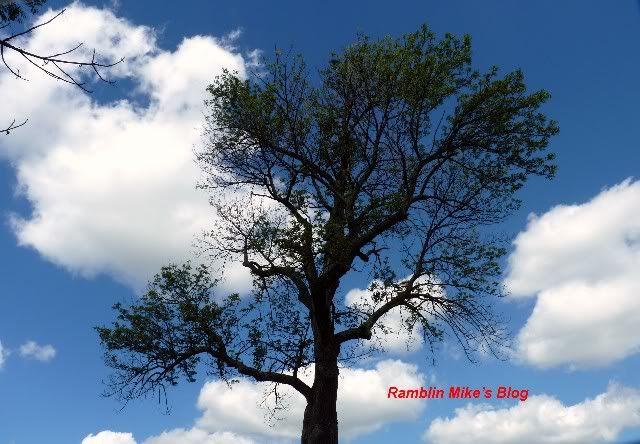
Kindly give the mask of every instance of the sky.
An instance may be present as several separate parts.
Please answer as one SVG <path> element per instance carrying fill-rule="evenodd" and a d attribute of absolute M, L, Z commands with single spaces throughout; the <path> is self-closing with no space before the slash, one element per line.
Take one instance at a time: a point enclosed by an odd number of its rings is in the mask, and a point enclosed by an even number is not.
<path fill-rule="evenodd" d="M 306 2 L 198 1 L 172 2 L 118 1 L 50 2 L 36 23 L 66 8 L 64 16 L 21 42 L 44 53 L 82 43 L 109 59 L 127 58 L 107 73 L 116 85 L 95 84 L 92 95 L 39 74 L 14 57 L 9 59 L 29 80 L 19 80 L 0 67 L 0 122 L 29 117 L 28 123 L 0 140 L 0 444 L 234 444 L 298 442 L 304 401 L 292 393 L 289 408 L 278 422 L 269 424 L 259 403 L 266 387 L 245 379 L 230 391 L 224 383 L 202 375 L 196 383 L 180 385 L 169 392 L 170 414 L 155 398 L 136 400 L 125 406 L 102 395 L 108 372 L 94 327 L 113 321 L 112 303 L 133 301 L 160 266 L 194 257 L 197 234 L 209 227 L 213 216 L 206 194 L 194 188 L 200 173 L 193 161 L 193 150 L 202 140 L 204 87 L 225 67 L 243 75 L 279 47 L 302 53 L 314 71 L 363 32 L 372 37 L 399 36 L 426 23 L 439 35 L 447 32 L 472 35 L 474 65 L 482 70 L 496 64 L 503 73 L 521 67 L 531 91 L 544 88 L 553 95 L 543 111 L 559 122 L 561 133 L 550 141 L 559 167 L 555 180 L 532 179 L 520 193 L 522 208 L 494 230 L 514 239 L 504 264 L 504 281 L 512 295 L 496 303 L 513 337 L 513 352 L 506 361 L 484 356 L 471 364 L 451 340 L 444 343 L 433 357 L 427 345 L 398 346 L 401 337 L 387 337 L 389 352 L 377 358 L 341 369 L 338 412 L 343 440 L 353 443 L 625 443 L 640 439 L 640 183 L 636 175 L 640 161 L 640 115 L 640 7 L 637 1 L 542 0 L 510 2 L 494 0 Z M 390 387 L 457 386 L 528 389 L 528 399 L 420 400 L 386 399 Z M 339 296 L 351 301 L 366 294 L 367 280 L 351 279 L 340 288 Z M 245 271 L 231 268 L 223 289 L 244 292 L 249 287 Z"/>

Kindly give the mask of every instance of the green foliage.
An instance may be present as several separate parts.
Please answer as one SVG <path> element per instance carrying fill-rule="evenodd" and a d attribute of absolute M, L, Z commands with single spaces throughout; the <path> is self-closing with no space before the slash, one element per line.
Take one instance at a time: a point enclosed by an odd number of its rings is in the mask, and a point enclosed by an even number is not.
<path fill-rule="evenodd" d="M 215 302 L 212 291 L 213 286 L 206 267 L 200 267 L 193 272 L 190 264 L 179 267 L 174 265 L 163 267 L 139 302 L 128 307 L 118 303 L 112 307 L 118 312 L 117 320 L 112 327 L 96 327 L 101 341 L 107 351 L 106 364 L 122 372 L 133 383 L 130 393 L 120 393 L 126 400 L 157 388 L 163 381 L 175 386 L 181 375 L 193 383 L 201 353 L 216 347 L 217 342 L 229 342 L 233 337 L 232 326 L 237 323 L 235 308 L 239 302 L 236 294 L 221 302 Z M 136 357 L 130 360 L 121 359 L 123 351 Z M 220 371 L 225 367 L 218 365 Z"/>
<path fill-rule="evenodd" d="M 201 357 L 208 357 L 211 361 L 209 366 L 218 377 L 227 380 L 238 374 L 254 371 L 282 369 L 278 364 L 290 359 L 298 359 L 301 364 L 308 364 L 304 353 L 310 342 L 306 341 L 301 354 L 298 339 L 307 329 L 289 308 L 290 304 L 272 304 L 269 315 L 255 310 L 260 298 L 242 301 L 236 293 L 223 298 L 216 297 L 213 291 L 216 283 L 211 280 L 209 271 L 204 265 L 195 269 L 188 263 L 181 266 L 174 265 L 163 267 L 138 302 L 126 307 L 119 302 L 112 307 L 118 314 L 114 325 L 95 327 L 106 351 L 105 363 L 116 371 L 109 383 L 109 393 L 125 401 L 154 392 L 165 394 L 165 385 L 176 385 L 181 378 L 194 383 L 198 370 L 202 370 Z M 239 366 L 240 360 L 252 361 L 253 368 Z M 297 351 L 294 357 L 289 357 L 290 350 Z M 290 335 L 297 340 L 291 344 Z M 286 332 L 279 338 L 278 332 Z"/>
<path fill-rule="evenodd" d="M 14 1 L 4 1 L 0 2 L 0 22 L 12 22 L 17 21 L 19 22 L 25 19 L 28 13 L 35 14 L 40 6 L 44 4 L 48 0 L 24 0 L 20 1 L 16 0 Z"/>

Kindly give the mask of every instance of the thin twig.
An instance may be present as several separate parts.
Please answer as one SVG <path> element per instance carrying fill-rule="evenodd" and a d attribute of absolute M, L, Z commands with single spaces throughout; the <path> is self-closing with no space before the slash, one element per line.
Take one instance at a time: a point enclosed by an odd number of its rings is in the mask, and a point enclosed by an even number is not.
<path fill-rule="evenodd" d="M 18 128 L 26 124 L 28 120 L 29 119 L 26 119 L 21 123 L 17 125 L 15 124 L 16 120 L 14 119 L 8 127 L 4 129 L 0 130 L 0 132 L 4 132 L 7 136 L 9 134 L 11 130 Z"/>
<path fill-rule="evenodd" d="M 33 26 L 21 32 L 0 39 L 0 59 L 9 72 L 13 74 L 17 79 L 21 79 L 27 81 L 28 79 L 21 75 L 19 70 L 11 67 L 5 58 L 5 49 L 14 51 L 19 54 L 31 64 L 47 75 L 57 80 L 74 85 L 86 92 L 92 92 L 85 86 L 87 82 L 81 81 L 65 70 L 62 66 L 69 65 L 79 67 L 91 67 L 99 80 L 112 85 L 114 82 L 105 78 L 100 72 L 98 68 L 110 68 L 124 61 L 124 57 L 113 63 L 101 63 L 96 60 L 96 51 L 94 48 L 91 61 L 85 61 L 71 60 L 61 57 L 72 53 L 82 47 L 84 43 L 79 43 L 71 49 L 54 54 L 45 56 L 29 51 L 23 47 L 9 42 L 18 37 L 30 34 L 39 28 L 51 23 L 65 12 L 65 8 L 48 20 L 44 22 Z M 23 126 L 27 121 L 15 126 L 15 118 L 10 126 L 0 131 L 9 134 L 10 130 Z M 54 66 L 56 70 L 48 69 L 46 66 L 50 64 Z M 1 29 L 5 28 L 8 24 L 0 26 Z"/>

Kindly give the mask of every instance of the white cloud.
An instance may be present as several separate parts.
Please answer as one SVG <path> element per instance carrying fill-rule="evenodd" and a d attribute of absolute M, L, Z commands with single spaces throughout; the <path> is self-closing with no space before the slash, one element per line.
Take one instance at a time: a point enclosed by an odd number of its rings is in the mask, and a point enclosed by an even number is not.
<path fill-rule="evenodd" d="M 9 355 L 9 351 L 6 349 L 4 347 L 1 341 L 0 342 L 0 369 L 2 369 L 5 363 L 7 358 Z"/>
<path fill-rule="evenodd" d="M 417 366 L 394 360 L 380 361 L 373 369 L 362 369 L 344 368 L 340 370 L 340 380 L 337 405 L 341 436 L 347 439 L 380 429 L 385 423 L 415 420 L 424 409 L 425 401 L 417 399 L 390 400 L 386 397 L 389 386 L 419 388 L 425 384 L 425 376 L 418 372 Z M 306 402 L 302 396 L 286 386 L 280 387 L 288 408 L 276 413 L 279 420 L 270 422 L 266 409 L 260 405 L 266 398 L 266 405 L 273 405 L 273 394 L 268 392 L 270 385 L 266 383 L 258 383 L 243 379 L 230 389 L 221 381 L 208 382 L 201 391 L 197 404 L 204 413 L 196 422 L 198 428 L 214 432 L 224 430 L 245 434 L 257 434 L 272 437 L 299 439 L 302 422 L 302 418 Z M 313 378 L 310 372 L 306 378 Z"/>
<path fill-rule="evenodd" d="M 509 271 L 506 281 L 514 299 L 537 295 L 536 305 L 529 319 L 517 336 L 517 357 L 540 368 L 567 364 L 573 367 L 604 366 L 640 351 L 640 338 L 638 327 L 640 323 L 640 200 L 640 182 L 627 180 L 611 188 L 604 190 L 588 202 L 577 205 L 558 205 L 541 216 L 532 215 L 525 230 L 518 235 L 515 241 L 515 250 L 509 258 Z"/>
<path fill-rule="evenodd" d="M 176 429 L 169 431 L 162 432 L 160 435 L 146 439 L 142 444 L 173 444 L 177 443 L 184 444 L 256 444 L 255 440 L 229 432 L 213 433 L 209 433 L 200 429 L 193 428 L 188 430 L 184 429 Z M 102 431 L 95 435 L 91 434 L 84 438 L 81 444 L 137 444 L 132 434 L 108 431 Z"/>
<path fill-rule="evenodd" d="M 626 273 L 630 267 L 637 265 L 640 258 L 640 182 L 628 179 L 617 185 L 604 190 L 587 203 L 572 205 L 558 205 L 541 216 L 531 215 L 526 229 L 518 235 L 514 242 L 516 249 L 509 259 L 510 271 L 506 282 L 514 297 L 526 297 L 542 290 L 575 280 L 596 282 L 609 279 L 611 275 Z"/>
<path fill-rule="evenodd" d="M 81 444 L 136 444 L 136 441 L 131 433 L 124 433 L 108 431 L 102 431 L 95 435 L 91 434 L 86 437 L 82 440 Z"/>
<path fill-rule="evenodd" d="M 471 442 L 481 442 L 485 444 L 542 444 L 546 443 L 563 444 L 601 443 L 613 441 L 624 428 L 640 426 L 640 390 L 610 384 L 607 391 L 596 397 L 571 406 L 566 406 L 556 399 L 545 395 L 534 396 L 510 408 L 497 409 L 487 406 L 469 404 L 465 407 L 456 409 L 454 418 L 438 418 L 433 421 L 424 435 L 425 441 L 435 444 L 465 444 Z"/>
<path fill-rule="evenodd" d="M 40 345 L 33 341 L 28 341 L 20 346 L 19 352 L 22 357 L 35 359 L 42 362 L 47 362 L 54 358 L 56 354 L 55 348 L 51 345 Z"/>
<path fill-rule="evenodd" d="M 380 362 L 372 369 L 346 368 L 341 370 L 343 377 L 340 381 L 338 393 L 338 415 L 341 426 L 341 432 L 347 439 L 380 429 L 385 423 L 411 421 L 417 419 L 426 406 L 426 401 L 417 399 L 404 399 L 399 401 L 386 398 L 390 386 L 411 388 L 419 388 L 427 383 L 424 375 L 418 371 L 418 366 L 397 360 L 386 360 Z"/>
<path fill-rule="evenodd" d="M 306 401 L 302 396 L 288 386 L 280 386 L 278 395 L 283 396 L 285 409 L 279 410 L 274 417 L 267 408 L 274 406 L 273 386 L 268 383 L 260 383 L 242 378 L 230 388 L 225 382 L 216 380 L 206 383 L 201 390 L 198 400 L 198 406 L 202 411 L 202 416 L 195 421 L 195 426 L 189 429 L 180 428 L 171 430 L 146 439 L 142 444 L 172 444 L 178 442 L 188 444 L 226 444 L 289 443 L 299 440 Z M 386 360 L 377 363 L 373 369 L 341 368 L 337 407 L 341 438 L 349 439 L 377 430 L 387 423 L 411 421 L 417 419 L 424 409 L 426 402 L 420 399 L 387 399 L 389 386 L 412 389 L 424 386 L 427 378 L 414 365 L 395 360 Z M 105 441 L 83 441 L 82 444 L 113 444 L 106 439 L 130 439 L 122 444 L 136 444 L 131 434 L 115 434 L 111 432 L 100 432 L 94 439 L 105 439 Z M 312 382 L 314 372 L 310 369 L 300 377 L 308 383 Z"/>
<path fill-rule="evenodd" d="M 158 49 L 152 30 L 117 17 L 110 11 L 72 3 L 62 17 L 23 41 L 26 47 L 42 53 L 51 53 L 83 41 L 87 50 L 94 48 L 108 60 L 126 57 L 125 62 L 103 74 L 117 81 L 117 88 L 130 86 L 131 97 L 100 104 L 95 98 L 70 85 L 54 81 L 8 53 L 8 62 L 28 78 L 29 82 L 18 80 L 4 69 L 0 74 L 0 103 L 11 103 L 9 118 L 29 118 L 28 125 L 0 139 L 0 156 L 8 159 L 15 168 L 19 192 L 32 204 L 32 215 L 12 217 L 12 225 L 20 245 L 32 247 L 48 260 L 86 277 L 106 272 L 120 281 L 139 289 L 166 263 L 184 261 L 192 256 L 194 236 L 211 225 L 213 214 L 206 193 L 194 189 L 200 172 L 194 163 L 192 149 L 200 142 L 206 85 L 225 67 L 244 74 L 245 58 L 217 39 L 207 36 L 187 37 L 173 52 Z M 244 292 L 252 283 L 246 273 L 235 273 L 227 287 Z M 97 84 L 94 89 L 109 89 L 107 85 Z M 37 21 L 53 16 L 51 11 Z"/>
<path fill-rule="evenodd" d="M 210 433 L 197 428 L 190 429 L 175 429 L 170 431 L 166 431 L 157 436 L 146 439 L 143 444 L 173 444 L 177 443 L 184 444 L 256 444 L 256 442 L 252 439 L 228 432 L 222 432 Z"/>

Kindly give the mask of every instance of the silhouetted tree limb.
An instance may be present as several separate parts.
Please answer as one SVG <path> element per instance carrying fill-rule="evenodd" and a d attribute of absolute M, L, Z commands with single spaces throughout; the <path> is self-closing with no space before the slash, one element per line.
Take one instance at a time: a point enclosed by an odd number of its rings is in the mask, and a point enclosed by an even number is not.
<path fill-rule="evenodd" d="M 27 80 L 18 70 L 10 65 L 4 55 L 10 52 L 18 54 L 33 66 L 53 79 L 74 85 L 86 92 L 91 92 L 86 86 L 86 81 L 81 81 L 79 77 L 72 75 L 66 67 L 73 67 L 90 68 L 100 81 L 110 84 L 114 83 L 102 75 L 100 69 L 109 68 L 123 62 L 124 58 L 109 63 L 101 62 L 97 59 L 95 48 L 92 53 L 91 60 L 74 60 L 67 57 L 82 47 L 84 43 L 79 43 L 72 48 L 54 54 L 46 55 L 35 53 L 15 43 L 15 39 L 30 34 L 52 22 L 64 14 L 65 8 L 45 22 L 34 25 L 24 30 L 5 37 L 0 37 L 0 59 L 7 70 L 18 79 Z M 3 21 L 7 21 L 0 29 L 4 29 L 13 21 L 19 20 L 25 13 L 20 9 L 11 9 L 4 5 L 0 11 Z M 9 127 L 1 131 L 8 135 L 10 130 L 17 128 L 25 124 L 27 119 L 21 124 L 14 127 L 15 119 Z M 36 6 L 45 2 L 37 1 L 35 2 L 27 2 L 33 12 Z M 15 3 L 9 1 L 9 5 Z"/>
<path fill-rule="evenodd" d="M 90 67 L 99 79 L 107 83 L 113 83 L 104 78 L 97 68 L 107 68 L 112 67 L 124 61 L 124 58 L 112 63 L 101 63 L 96 60 L 96 52 L 94 48 L 91 60 L 72 60 L 61 57 L 72 53 L 82 47 L 83 43 L 78 43 L 75 47 L 55 54 L 47 55 L 37 54 L 29 51 L 22 47 L 14 45 L 11 41 L 15 38 L 29 34 L 41 27 L 45 26 L 64 14 L 65 8 L 49 20 L 4 38 L 0 39 L 0 56 L 5 67 L 18 78 L 26 80 L 18 71 L 13 69 L 7 62 L 4 56 L 6 50 L 10 50 L 19 54 L 31 64 L 49 76 L 57 80 L 72 84 L 87 92 L 91 92 L 85 86 L 86 82 L 82 82 L 68 73 L 62 66 Z M 56 68 L 57 72 L 47 68 L 50 63 Z"/>
<path fill-rule="evenodd" d="M 10 131 L 14 129 L 18 128 L 26 124 L 28 120 L 29 119 L 25 119 L 22 123 L 16 125 L 15 122 L 17 121 L 14 119 L 9 126 L 3 129 L 0 129 L 0 132 L 4 132 L 6 135 L 10 134 Z"/>

